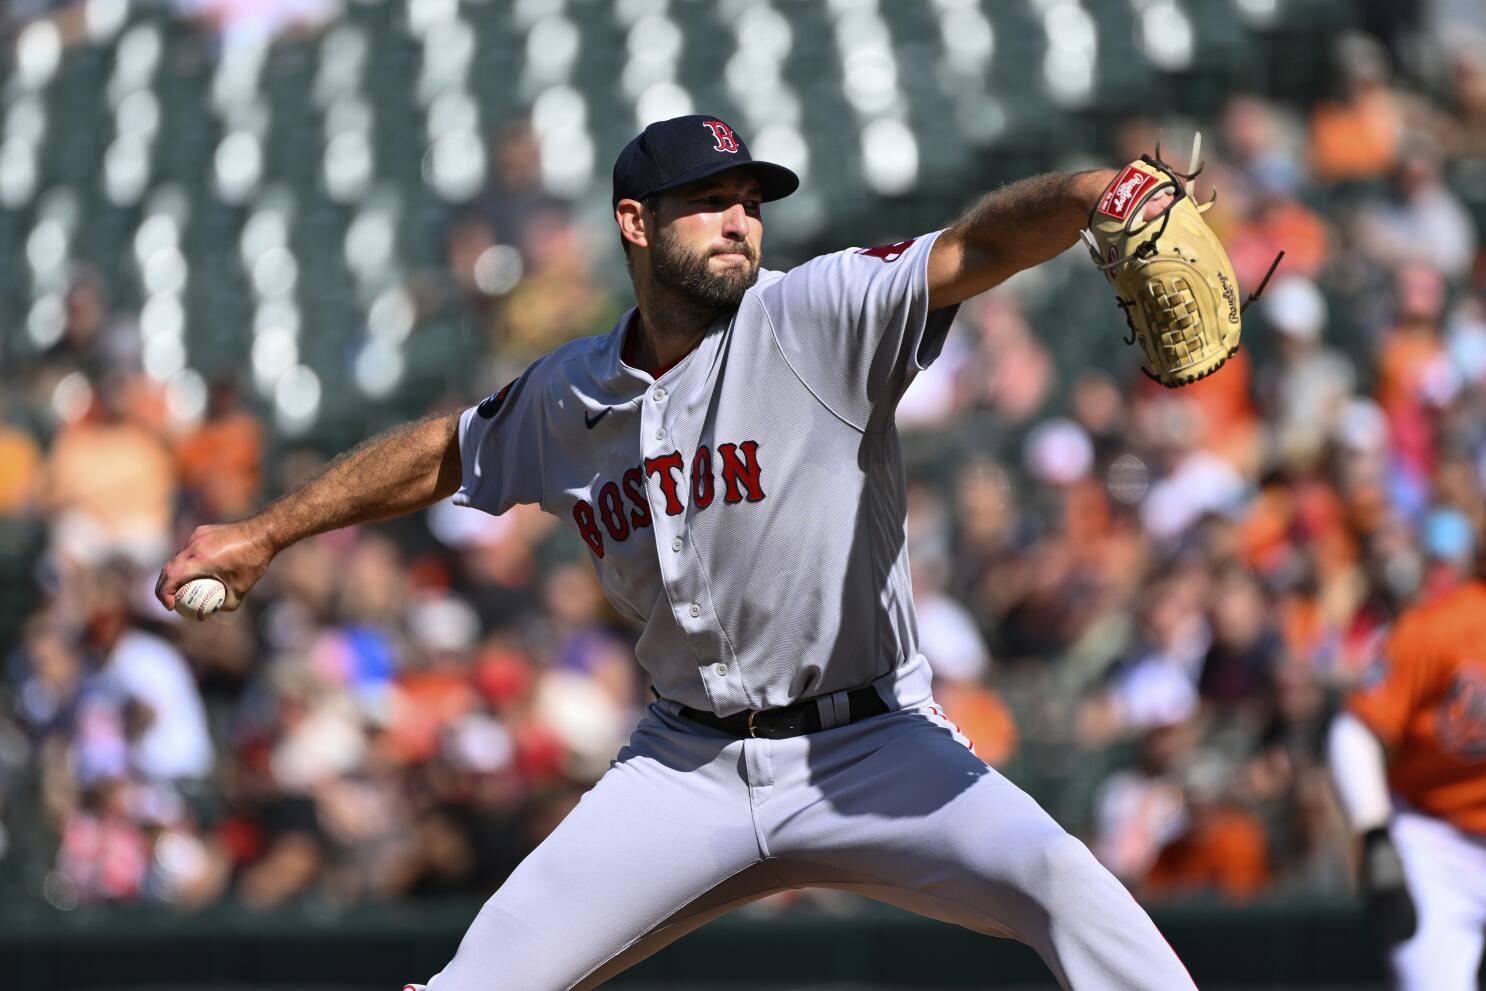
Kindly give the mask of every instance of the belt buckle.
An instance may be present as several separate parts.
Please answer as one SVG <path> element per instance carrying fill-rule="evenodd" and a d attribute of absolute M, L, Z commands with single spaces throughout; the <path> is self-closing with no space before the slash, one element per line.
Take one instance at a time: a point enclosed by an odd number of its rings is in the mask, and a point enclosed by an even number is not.
<path fill-rule="evenodd" d="M 748 717 L 746 723 L 746 727 L 750 738 L 758 738 L 756 728 L 754 722 L 759 710 L 749 710 Z"/>

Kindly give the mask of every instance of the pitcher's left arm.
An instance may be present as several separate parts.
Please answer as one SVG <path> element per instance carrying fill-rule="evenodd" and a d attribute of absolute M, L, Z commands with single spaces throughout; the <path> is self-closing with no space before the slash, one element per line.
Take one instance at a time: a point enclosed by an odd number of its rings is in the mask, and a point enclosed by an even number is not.
<path fill-rule="evenodd" d="M 1073 245 L 1088 222 L 1090 212 L 1116 173 L 1114 169 L 1097 169 L 1078 173 L 1050 173 L 1022 179 L 985 195 L 977 204 L 942 233 L 934 244 L 928 267 L 929 302 L 931 310 L 956 304 L 995 286 L 1017 272 L 1049 260 Z"/>

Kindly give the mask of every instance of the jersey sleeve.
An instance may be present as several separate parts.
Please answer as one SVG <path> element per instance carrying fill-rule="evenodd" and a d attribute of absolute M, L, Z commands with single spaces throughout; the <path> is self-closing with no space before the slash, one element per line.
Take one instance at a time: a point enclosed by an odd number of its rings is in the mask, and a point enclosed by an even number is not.
<path fill-rule="evenodd" d="M 1430 632 L 1427 615 L 1416 612 L 1404 615 L 1385 639 L 1379 655 L 1347 702 L 1347 709 L 1360 720 L 1390 749 L 1398 745 L 1413 714 L 1430 695 L 1434 679 L 1443 666 L 1440 651 L 1444 648 Z"/>
<path fill-rule="evenodd" d="M 461 485 L 452 498 L 454 503 L 498 515 L 516 505 L 542 502 L 543 434 L 546 419 L 540 361 L 492 396 L 461 414 L 459 426 L 459 443 L 461 459 Z"/>
<path fill-rule="evenodd" d="M 784 274 L 759 293 L 775 338 L 796 375 L 833 413 L 863 430 L 877 428 L 891 421 L 895 407 L 913 377 L 938 356 L 958 306 L 929 310 L 927 264 L 937 233 L 874 248 L 854 248 L 818 257 Z"/>

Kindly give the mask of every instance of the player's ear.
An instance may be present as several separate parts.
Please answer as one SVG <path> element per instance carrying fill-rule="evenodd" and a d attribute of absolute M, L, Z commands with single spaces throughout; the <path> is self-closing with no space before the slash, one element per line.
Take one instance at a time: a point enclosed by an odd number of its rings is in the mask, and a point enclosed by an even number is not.
<path fill-rule="evenodd" d="M 626 242 L 635 246 L 645 248 L 649 247 L 650 218 L 641 201 L 633 199 L 621 199 L 615 207 L 615 218 L 621 232 L 621 236 Z"/>

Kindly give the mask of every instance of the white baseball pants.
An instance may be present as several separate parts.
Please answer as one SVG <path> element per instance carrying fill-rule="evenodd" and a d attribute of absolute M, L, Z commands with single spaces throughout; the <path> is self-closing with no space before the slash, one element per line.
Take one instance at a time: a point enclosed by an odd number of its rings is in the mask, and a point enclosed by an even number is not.
<path fill-rule="evenodd" d="M 1063 988 L 1078 991 L 1184 991 L 1194 983 L 1144 911 L 1080 841 L 1066 833 L 1032 799 L 980 760 L 932 702 L 785 741 L 732 739 L 676 716 L 674 702 L 653 703 L 610 769 L 544 843 L 526 859 L 478 913 L 450 964 L 429 983 L 430 991 L 552 991 L 593 988 L 690 931 L 752 900 L 794 886 L 849 890 L 979 932 L 1022 940 L 1038 952 Z"/>
<path fill-rule="evenodd" d="M 1397 991 L 1476 991 L 1486 925 L 1486 837 L 1470 835 L 1437 818 L 1403 810 L 1395 816 L 1389 830 L 1402 860 L 1410 894 L 1416 906 L 1417 926 L 1414 936 L 1390 949 L 1389 958 Z"/>

